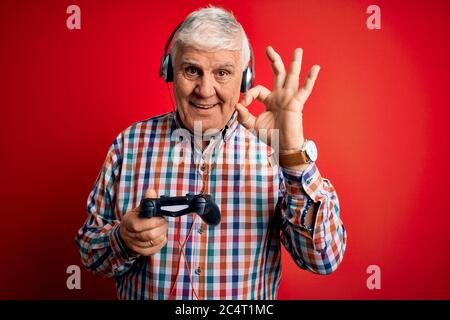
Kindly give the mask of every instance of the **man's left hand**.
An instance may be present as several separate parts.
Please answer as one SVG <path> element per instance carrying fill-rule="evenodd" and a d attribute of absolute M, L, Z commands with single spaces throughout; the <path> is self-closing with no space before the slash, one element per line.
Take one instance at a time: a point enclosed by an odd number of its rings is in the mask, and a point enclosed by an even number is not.
<path fill-rule="evenodd" d="M 271 62 L 274 75 L 274 87 L 272 92 L 268 89 L 261 85 L 256 86 L 247 91 L 244 95 L 241 102 L 235 106 L 238 113 L 238 120 L 242 125 L 248 129 L 255 129 L 259 134 L 259 130 L 266 129 L 267 133 L 266 143 L 270 143 L 271 130 L 275 129 L 279 129 L 279 153 L 288 153 L 300 149 L 304 141 L 302 118 L 302 113 L 304 105 L 311 93 L 320 69 L 319 65 L 314 65 L 310 70 L 303 84 L 299 89 L 299 78 L 300 74 L 303 50 L 300 48 L 295 49 L 289 71 L 287 75 L 283 62 L 280 56 L 272 47 L 268 47 L 266 51 L 267 56 Z M 266 110 L 257 117 L 251 114 L 246 108 L 256 99 L 264 103 Z"/>

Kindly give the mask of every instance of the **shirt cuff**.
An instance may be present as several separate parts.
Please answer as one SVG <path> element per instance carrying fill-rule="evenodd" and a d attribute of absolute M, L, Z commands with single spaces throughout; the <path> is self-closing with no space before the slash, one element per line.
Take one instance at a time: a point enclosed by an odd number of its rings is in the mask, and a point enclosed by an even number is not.
<path fill-rule="evenodd" d="M 300 229 L 303 234 L 309 238 L 312 238 L 316 228 L 316 223 L 320 214 L 318 211 L 316 218 L 311 228 L 304 225 L 304 220 L 309 209 L 313 202 L 319 202 L 323 201 L 320 191 L 323 186 L 322 178 L 315 163 L 311 163 L 303 171 L 299 171 L 283 168 L 282 169 L 282 173 L 285 181 L 286 195 L 287 195 L 286 202 L 285 218 L 289 221 L 290 224 Z"/>
<path fill-rule="evenodd" d="M 119 233 L 120 226 L 120 222 L 113 227 L 110 238 L 110 244 L 114 255 L 117 260 L 118 260 L 118 264 L 121 265 L 122 263 L 131 262 L 136 259 L 139 255 L 131 252 L 127 247 L 121 237 Z"/>
<path fill-rule="evenodd" d="M 292 197 L 299 200 L 303 200 L 306 193 L 314 202 L 320 201 L 320 190 L 322 189 L 323 183 L 322 178 L 317 167 L 315 163 L 312 163 L 307 166 L 305 170 L 301 171 L 292 170 L 290 169 L 282 168 L 282 172 L 285 182 L 286 192 Z"/>

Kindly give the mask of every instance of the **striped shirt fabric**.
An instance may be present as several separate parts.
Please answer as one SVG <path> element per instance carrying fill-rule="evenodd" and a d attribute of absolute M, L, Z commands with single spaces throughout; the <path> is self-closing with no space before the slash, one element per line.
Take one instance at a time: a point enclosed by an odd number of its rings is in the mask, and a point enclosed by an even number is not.
<path fill-rule="evenodd" d="M 311 164 L 303 171 L 295 171 L 280 167 L 274 156 L 274 150 L 238 123 L 236 111 L 224 129 L 209 138 L 210 144 L 202 151 L 201 142 L 193 138 L 190 132 L 182 128 L 176 114 L 169 113 L 135 123 L 119 134 L 109 149 L 104 163 L 87 201 L 87 219 L 75 238 L 85 268 L 98 275 L 115 278 L 118 299 L 276 299 L 281 277 L 281 244 L 285 247 L 299 268 L 320 274 L 328 274 L 334 271 L 342 260 L 346 245 L 346 232 L 340 217 L 338 197 L 330 181 L 321 176 L 315 164 Z M 211 195 L 221 211 L 221 223 L 216 226 L 207 225 L 194 213 L 175 218 L 166 217 L 168 224 L 167 243 L 161 251 L 149 257 L 135 255 L 127 251 L 118 233 L 122 217 L 125 213 L 139 205 L 148 187 L 152 187 L 158 195 L 183 196 L 189 193 L 197 194 L 203 192 Z M 301 214 L 309 207 L 311 200 L 320 204 L 312 231 L 301 226 Z"/>

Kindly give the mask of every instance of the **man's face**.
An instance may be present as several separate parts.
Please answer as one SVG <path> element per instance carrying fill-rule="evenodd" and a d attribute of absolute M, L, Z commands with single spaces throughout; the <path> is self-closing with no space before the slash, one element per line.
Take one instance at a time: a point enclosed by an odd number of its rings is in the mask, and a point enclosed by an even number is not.
<path fill-rule="evenodd" d="M 194 121 L 202 121 L 202 131 L 209 129 L 222 129 L 228 121 L 234 111 L 234 106 L 238 102 L 242 75 L 241 52 L 228 50 L 208 51 L 202 50 L 194 47 L 181 45 L 178 48 L 174 65 L 174 93 L 177 105 L 178 112 L 185 127 L 193 132 L 194 130 Z"/>

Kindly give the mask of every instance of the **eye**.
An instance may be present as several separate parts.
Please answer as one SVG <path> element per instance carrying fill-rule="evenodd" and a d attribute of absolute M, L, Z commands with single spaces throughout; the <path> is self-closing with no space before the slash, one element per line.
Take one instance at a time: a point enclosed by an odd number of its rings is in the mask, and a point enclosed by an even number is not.
<path fill-rule="evenodd" d="M 216 73 L 216 77 L 219 79 L 223 80 L 227 79 L 230 75 L 230 72 L 226 70 L 218 70 Z"/>
<path fill-rule="evenodd" d="M 187 66 L 184 71 L 186 75 L 187 76 L 192 78 L 193 77 L 199 76 L 200 72 L 201 71 L 197 68 L 193 66 Z"/>
<path fill-rule="evenodd" d="M 226 70 L 219 70 L 217 73 L 217 75 L 221 78 L 223 78 L 229 75 L 230 73 Z"/>

